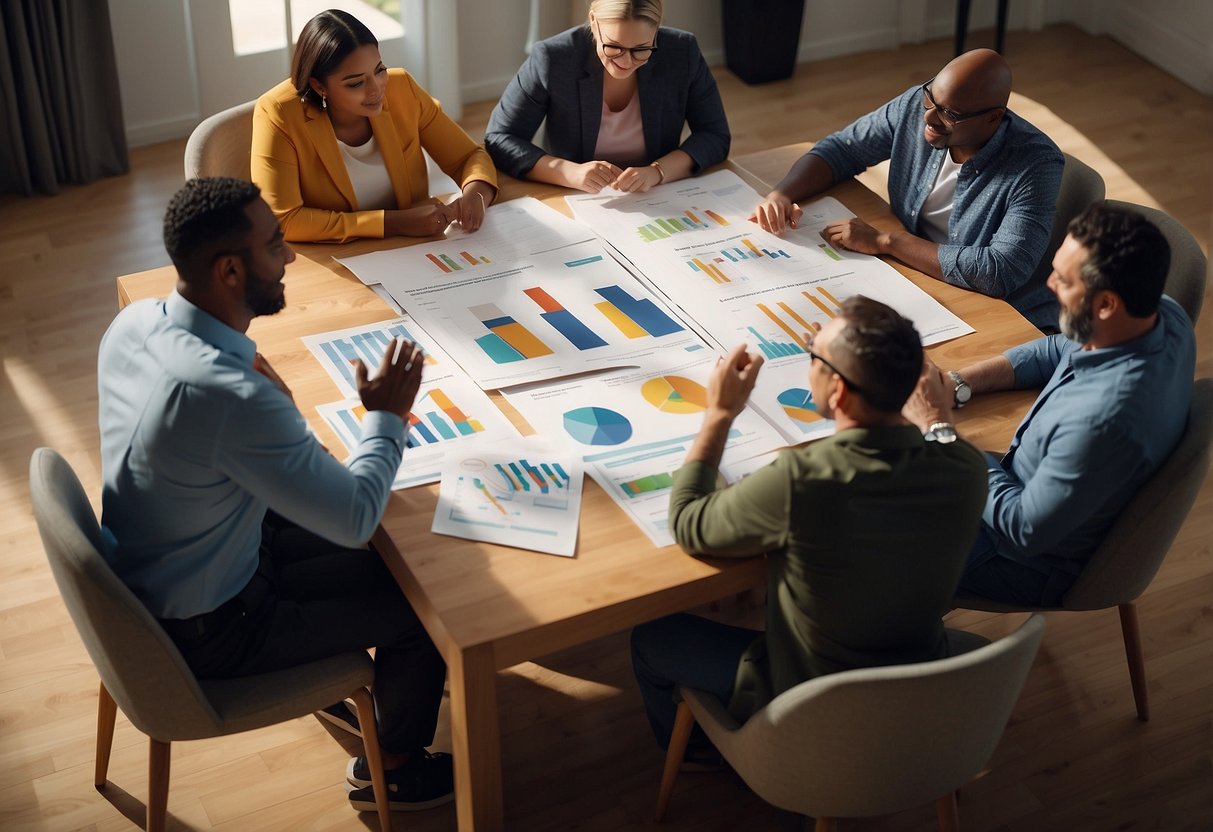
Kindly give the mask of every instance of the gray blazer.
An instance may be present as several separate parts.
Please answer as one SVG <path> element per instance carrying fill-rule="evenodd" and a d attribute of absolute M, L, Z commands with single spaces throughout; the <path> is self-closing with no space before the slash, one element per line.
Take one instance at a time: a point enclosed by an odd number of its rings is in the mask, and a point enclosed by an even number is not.
<path fill-rule="evenodd" d="M 535 44 L 529 57 L 505 91 L 491 114 L 484 142 L 498 169 L 522 179 L 545 153 L 580 163 L 593 160 L 600 126 L 604 69 L 596 54 L 592 37 L 587 26 L 579 26 Z M 637 75 L 646 154 L 651 161 L 679 147 L 692 158 L 695 172 L 725 160 L 730 146 L 730 132 L 717 87 L 692 33 L 661 26 L 656 39 L 656 50 L 650 60 L 637 70 Z M 531 142 L 545 116 L 548 152 Z M 680 143 L 684 122 L 691 128 L 688 138 Z"/>

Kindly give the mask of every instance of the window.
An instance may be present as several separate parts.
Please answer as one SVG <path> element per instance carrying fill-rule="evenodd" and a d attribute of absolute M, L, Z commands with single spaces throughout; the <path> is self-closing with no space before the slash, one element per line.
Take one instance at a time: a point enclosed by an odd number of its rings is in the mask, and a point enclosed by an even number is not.
<path fill-rule="evenodd" d="M 316 14 L 330 8 L 341 9 L 354 15 L 370 29 L 380 41 L 398 39 L 404 34 L 401 18 L 401 0 L 228 0 L 234 52 L 239 56 L 289 48 L 295 43 L 303 26 Z M 288 6 L 291 33 L 290 44 L 286 40 Z"/>

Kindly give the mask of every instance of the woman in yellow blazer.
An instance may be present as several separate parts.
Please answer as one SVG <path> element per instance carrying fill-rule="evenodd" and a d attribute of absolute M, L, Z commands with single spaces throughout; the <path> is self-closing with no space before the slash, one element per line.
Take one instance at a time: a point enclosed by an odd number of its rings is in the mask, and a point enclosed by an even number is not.
<path fill-rule="evenodd" d="M 440 233 L 451 222 L 458 222 L 467 230 L 477 230 L 496 193 L 496 171 L 484 147 L 476 144 L 403 69 L 388 70 L 381 61 L 377 40 L 365 25 L 344 11 L 328 10 L 311 19 L 302 30 L 293 58 L 291 77 L 259 97 L 254 113 L 251 155 L 251 177 L 278 218 L 287 241 L 345 241 L 357 237 L 426 236 Z M 447 206 L 430 201 L 423 147 L 441 168 L 462 187 L 462 195 Z"/>

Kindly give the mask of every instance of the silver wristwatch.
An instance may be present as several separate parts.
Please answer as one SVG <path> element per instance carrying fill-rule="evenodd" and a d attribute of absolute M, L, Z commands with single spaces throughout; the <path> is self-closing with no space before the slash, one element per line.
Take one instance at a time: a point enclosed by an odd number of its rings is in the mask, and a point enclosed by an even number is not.
<path fill-rule="evenodd" d="M 961 376 L 956 370 L 948 371 L 948 375 L 954 384 L 954 407 L 958 409 L 964 407 L 970 400 L 972 396 L 972 390 L 970 386 Z"/>
<path fill-rule="evenodd" d="M 940 444 L 949 444 L 955 442 L 959 437 L 953 424 L 946 422 L 937 422 L 930 425 L 924 435 L 925 440 L 931 442 L 937 442 Z"/>

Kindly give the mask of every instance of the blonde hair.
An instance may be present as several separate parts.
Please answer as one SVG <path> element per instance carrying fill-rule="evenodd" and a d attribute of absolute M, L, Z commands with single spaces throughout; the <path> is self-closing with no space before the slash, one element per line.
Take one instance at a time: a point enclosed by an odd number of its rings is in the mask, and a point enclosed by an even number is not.
<path fill-rule="evenodd" d="M 655 27 L 661 27 L 663 14 L 662 0 L 591 0 L 588 11 L 600 20 L 608 21 L 641 20 L 651 23 Z M 587 15 L 587 25 L 590 20 Z"/>

